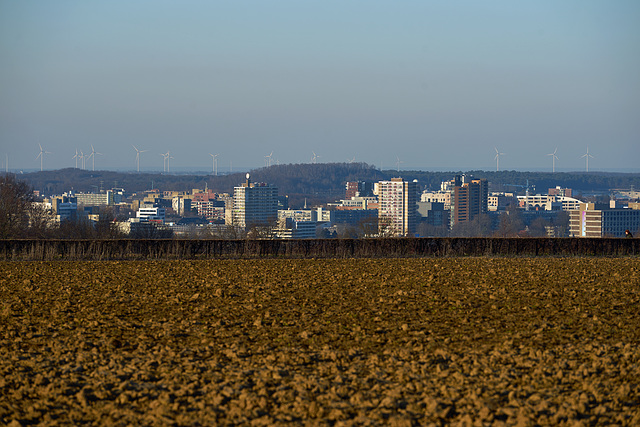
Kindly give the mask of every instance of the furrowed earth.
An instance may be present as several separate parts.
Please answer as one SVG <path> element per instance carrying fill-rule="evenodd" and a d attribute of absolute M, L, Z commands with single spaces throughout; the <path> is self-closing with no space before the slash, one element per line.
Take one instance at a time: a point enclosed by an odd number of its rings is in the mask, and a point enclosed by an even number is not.
<path fill-rule="evenodd" d="M 640 425 L 640 259 L 625 258 L 468 258 L 310 260 L 242 260 L 127 262 L 0 262 L 0 424 L 16 426 L 33 424 L 170 425 L 218 424 L 397 425 L 491 424 L 522 425 Z"/>

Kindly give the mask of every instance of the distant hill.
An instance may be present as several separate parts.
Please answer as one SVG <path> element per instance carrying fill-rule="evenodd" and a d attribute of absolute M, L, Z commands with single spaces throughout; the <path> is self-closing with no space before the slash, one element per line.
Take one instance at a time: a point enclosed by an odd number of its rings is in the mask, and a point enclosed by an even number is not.
<path fill-rule="evenodd" d="M 250 171 L 252 181 L 270 183 L 278 186 L 280 195 L 289 195 L 291 205 L 297 207 L 307 199 L 310 205 L 343 198 L 346 181 L 367 181 L 374 182 L 400 176 L 407 180 L 417 179 L 423 188 L 438 190 L 441 182 L 463 172 L 396 171 L 390 170 L 381 171 L 365 163 L 320 163 L 316 164 L 292 164 L 271 166 Z M 206 186 L 217 192 L 233 193 L 233 187 L 245 181 L 245 172 L 217 176 L 103 171 L 91 171 L 68 168 L 60 170 L 36 172 L 18 175 L 19 179 L 26 181 L 35 189 L 47 194 L 59 194 L 73 189 L 78 192 L 86 192 L 121 187 L 128 193 L 139 192 L 152 189 L 185 191 Z M 573 188 L 577 193 L 602 192 L 614 188 L 640 188 L 640 173 L 567 172 L 557 173 L 505 171 L 496 172 L 486 171 L 468 171 L 467 176 L 489 179 L 491 190 L 523 191 L 521 187 L 511 187 L 507 184 L 525 185 L 528 180 L 538 193 L 546 193 L 548 188 L 559 186 Z"/>

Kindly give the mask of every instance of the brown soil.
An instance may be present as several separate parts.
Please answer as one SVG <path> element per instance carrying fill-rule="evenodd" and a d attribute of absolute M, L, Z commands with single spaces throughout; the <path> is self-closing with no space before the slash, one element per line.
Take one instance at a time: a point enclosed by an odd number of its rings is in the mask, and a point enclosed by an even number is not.
<path fill-rule="evenodd" d="M 377 425 L 509 424 L 640 425 L 640 261 L 636 258 L 458 258 L 454 259 L 258 260 L 127 262 L 28 262 L 0 263 L 0 425 L 100 423 L 106 425 L 280 424 Z"/>

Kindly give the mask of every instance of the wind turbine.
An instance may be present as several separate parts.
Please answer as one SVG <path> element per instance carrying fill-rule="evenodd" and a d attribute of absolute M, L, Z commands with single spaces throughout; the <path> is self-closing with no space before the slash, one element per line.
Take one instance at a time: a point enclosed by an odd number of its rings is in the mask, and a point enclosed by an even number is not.
<path fill-rule="evenodd" d="M 160 153 L 160 154 L 163 158 L 163 172 L 166 172 L 166 165 L 169 154 L 169 150 L 167 153 Z"/>
<path fill-rule="evenodd" d="M 553 153 L 547 154 L 547 156 L 552 156 L 552 172 L 555 173 L 555 160 L 560 159 L 556 156 L 557 150 L 557 146 Z"/>
<path fill-rule="evenodd" d="M 348 163 L 351 164 L 355 162 L 356 161 L 356 157 L 355 156 L 351 159 L 347 159 Z"/>
<path fill-rule="evenodd" d="M 586 158 L 586 172 L 589 172 L 589 158 L 595 158 L 590 154 L 589 153 L 589 149 L 587 145 L 587 149 L 586 154 L 582 155 L 581 158 Z"/>
<path fill-rule="evenodd" d="M 45 151 L 41 145 L 42 144 L 38 144 L 40 149 L 40 151 L 36 159 L 40 158 L 41 167 L 41 171 L 43 171 L 43 162 L 44 154 L 52 154 L 51 152 Z"/>
<path fill-rule="evenodd" d="M 137 172 L 140 172 L 140 153 L 142 153 L 147 151 L 149 150 L 139 150 L 136 146 L 132 145 L 132 146 L 136 151 L 136 158 L 135 160 L 137 168 Z"/>
<path fill-rule="evenodd" d="M 95 155 L 103 155 L 102 153 L 96 152 L 92 144 L 91 147 L 92 150 L 89 156 L 86 157 L 88 158 L 92 158 L 92 170 L 95 171 Z"/>
<path fill-rule="evenodd" d="M 170 152 L 168 149 L 167 153 L 162 153 L 159 155 L 163 156 L 163 168 L 164 172 L 170 172 L 170 159 L 174 158 L 170 156 Z"/>
<path fill-rule="evenodd" d="M 505 155 L 505 153 L 500 153 L 496 146 L 495 148 L 494 146 L 496 154 L 495 156 L 496 162 L 496 171 L 499 171 L 499 159 L 501 155 Z"/>
<path fill-rule="evenodd" d="M 270 155 L 265 156 L 265 165 L 266 167 L 270 167 L 271 166 L 273 151 L 269 154 Z"/>
<path fill-rule="evenodd" d="M 78 153 L 78 149 L 76 147 L 75 154 L 72 158 L 73 159 L 75 159 L 75 167 L 77 170 L 78 166 L 78 161 L 79 157 Z"/>
<path fill-rule="evenodd" d="M 313 155 L 311 159 L 312 163 L 315 164 L 317 163 L 317 159 L 322 156 L 316 154 L 316 153 L 312 151 Z"/>
<path fill-rule="evenodd" d="M 398 156 L 396 156 L 397 160 L 396 161 L 397 171 L 400 172 L 400 164 L 405 162 L 400 160 Z"/>
<path fill-rule="evenodd" d="M 220 155 L 218 154 L 214 155 L 210 153 L 209 153 L 212 158 L 212 172 L 216 177 L 217 175 L 217 157 Z"/>

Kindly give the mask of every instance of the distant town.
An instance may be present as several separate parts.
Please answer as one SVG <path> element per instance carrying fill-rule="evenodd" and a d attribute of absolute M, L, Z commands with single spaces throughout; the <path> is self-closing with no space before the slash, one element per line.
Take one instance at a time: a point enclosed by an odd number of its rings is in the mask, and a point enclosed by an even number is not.
<path fill-rule="evenodd" d="M 92 191 L 75 191 L 71 189 L 55 194 L 46 194 L 41 190 L 34 190 L 35 204 L 48 215 L 48 227 L 72 229 L 74 225 L 109 231 L 109 236 L 137 238 L 208 238 L 235 239 L 239 238 L 282 239 L 409 237 L 462 237 L 485 236 L 514 237 L 626 237 L 640 235 L 640 192 L 632 187 L 625 189 L 611 189 L 597 197 L 578 194 L 571 188 L 560 185 L 550 186 L 542 191 L 527 180 L 522 183 L 493 185 L 489 179 L 475 177 L 471 174 L 455 173 L 440 181 L 439 186 L 397 176 L 384 179 L 351 179 L 358 173 L 352 173 L 341 183 L 343 194 L 331 200 L 321 201 L 310 192 L 309 199 L 298 196 L 295 200 L 279 190 L 278 185 L 245 173 L 232 175 L 235 180 L 232 191 L 214 191 L 205 181 L 203 187 L 179 190 L 156 188 L 129 192 L 125 187 L 97 188 Z M 363 175 L 372 174 L 363 169 Z"/>

